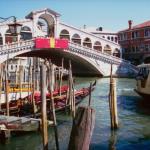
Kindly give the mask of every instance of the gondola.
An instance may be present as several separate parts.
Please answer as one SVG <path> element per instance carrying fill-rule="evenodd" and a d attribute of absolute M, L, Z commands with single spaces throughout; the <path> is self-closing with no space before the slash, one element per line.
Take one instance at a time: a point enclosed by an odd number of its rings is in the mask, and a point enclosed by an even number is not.
<path fill-rule="evenodd" d="M 9 104 L 10 115 L 21 116 L 34 116 L 35 114 L 33 115 L 33 106 L 31 102 L 31 96 L 30 96 L 23 99 L 19 99 L 15 101 L 11 101 Z M 63 91 L 61 96 L 59 96 L 59 91 L 57 90 L 54 91 L 53 94 L 55 109 L 56 112 L 62 111 L 66 109 L 66 107 L 69 107 L 66 101 L 67 99 L 67 93 L 68 87 L 66 86 L 64 86 L 60 89 L 64 89 L 61 91 Z M 76 105 L 80 103 L 83 99 L 85 97 L 88 95 L 89 95 L 90 89 L 90 87 L 85 87 L 87 88 L 82 88 L 78 90 L 75 90 L 75 103 Z M 38 92 L 34 95 L 35 105 L 37 109 L 36 114 L 37 117 L 39 113 L 40 114 L 41 103 L 40 93 Z M 47 102 L 47 106 L 49 110 L 50 104 L 50 93 L 46 94 Z M 2 104 L 1 108 L 2 108 L 0 112 L 3 114 L 6 112 L 6 104 Z M 91 89 L 91 91 L 93 91 L 96 85 L 96 81 L 92 84 Z"/>

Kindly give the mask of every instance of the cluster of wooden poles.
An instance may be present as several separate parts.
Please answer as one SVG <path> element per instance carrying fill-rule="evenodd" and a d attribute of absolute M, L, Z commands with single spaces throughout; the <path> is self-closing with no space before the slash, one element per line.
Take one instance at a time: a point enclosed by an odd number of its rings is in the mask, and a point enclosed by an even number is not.
<path fill-rule="evenodd" d="M 43 149 L 47 150 L 48 148 L 48 139 L 47 122 L 47 110 L 46 105 L 47 107 L 46 100 L 46 92 L 47 88 L 46 81 L 48 80 L 49 85 L 48 86 L 48 90 L 51 96 L 51 104 L 52 116 L 54 125 L 55 135 L 56 146 L 57 150 L 59 149 L 58 135 L 57 131 L 57 127 L 55 111 L 54 103 L 53 92 L 53 82 L 52 84 L 53 79 L 52 79 L 54 75 L 53 74 L 53 66 L 51 62 L 49 61 L 45 61 L 45 63 L 41 65 L 40 70 L 40 79 L 41 83 L 40 88 L 41 86 L 41 91 L 42 109 L 42 125 L 43 145 Z M 66 101 L 66 107 L 68 104 L 69 108 L 69 109 L 74 119 L 75 115 L 75 109 L 76 111 L 75 104 L 75 99 L 74 86 L 72 74 L 71 61 L 69 61 L 69 81 L 68 79 L 69 87 L 69 91 L 67 93 L 68 97 Z M 62 75 L 60 74 L 59 88 L 61 87 L 62 81 Z"/>
<path fill-rule="evenodd" d="M 33 108 L 33 113 L 36 114 L 36 107 L 35 103 L 34 96 L 36 90 L 40 90 L 41 92 L 41 97 L 42 105 L 41 112 L 42 128 L 43 145 L 44 149 L 48 149 L 48 139 L 47 122 L 48 124 L 47 115 L 47 104 L 46 95 L 47 91 L 51 94 L 49 110 L 52 112 L 52 120 L 54 125 L 55 135 L 56 144 L 56 148 L 59 149 L 58 137 L 57 128 L 57 124 L 56 119 L 54 102 L 53 93 L 54 90 L 59 88 L 59 94 L 61 97 L 61 90 L 63 74 L 63 63 L 64 60 L 62 58 L 62 66 L 60 67 L 59 68 L 57 73 L 56 74 L 56 69 L 54 65 L 51 61 L 46 59 L 40 66 L 41 67 L 37 66 L 37 61 L 34 65 L 34 60 L 32 65 L 30 60 L 28 72 L 28 97 L 30 94 Z M 6 115 L 9 116 L 9 92 L 8 71 L 8 63 L 7 60 L 5 64 L 1 64 L 0 75 L 0 96 L 1 96 L 2 91 L 2 84 L 5 83 L 4 89 L 6 104 Z M 67 93 L 67 94 L 66 106 L 69 106 L 69 109 L 73 117 L 75 117 L 75 93 L 73 80 L 72 73 L 71 61 L 69 61 L 69 77 L 68 84 L 69 89 Z M 24 74 L 23 73 L 23 66 L 19 66 L 19 79 L 20 97 L 21 99 L 22 79 Z M 37 68 L 40 68 L 40 74 L 38 77 Z M 1 101 L 0 101 L 0 110 L 1 108 Z"/>

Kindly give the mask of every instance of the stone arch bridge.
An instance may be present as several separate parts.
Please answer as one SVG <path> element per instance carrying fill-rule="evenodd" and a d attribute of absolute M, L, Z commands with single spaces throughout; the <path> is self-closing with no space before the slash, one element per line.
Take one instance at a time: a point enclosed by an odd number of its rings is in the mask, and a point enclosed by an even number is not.
<path fill-rule="evenodd" d="M 137 72 L 137 68 L 126 61 L 120 58 L 114 56 L 120 56 L 121 54 L 120 47 L 116 41 L 108 40 L 101 37 L 85 31 L 81 29 L 68 25 L 64 23 L 60 22 L 60 14 L 52 10 L 46 8 L 41 10 L 33 11 L 26 16 L 25 19 L 19 20 L 17 21 L 22 24 L 22 28 L 20 34 L 16 36 L 11 36 L 8 27 L 8 23 L 12 23 L 11 21 L 0 23 L 0 63 L 1 63 L 10 58 L 17 56 L 26 56 L 28 57 L 35 56 L 44 58 L 47 57 L 51 58 L 57 65 L 59 63 L 61 58 L 64 58 L 67 66 L 68 59 L 72 59 L 73 69 L 73 73 L 81 75 L 96 75 L 109 76 L 110 72 L 110 67 L 113 63 L 113 75 L 126 75 L 133 74 Z M 64 49 L 59 48 L 53 48 L 45 49 L 43 44 L 43 48 L 37 49 L 35 46 L 35 38 L 46 38 L 51 37 L 61 39 L 66 39 L 69 40 L 68 47 Z"/>
<path fill-rule="evenodd" d="M 68 60 L 72 60 L 73 68 L 73 74 L 84 75 L 94 76 L 92 75 L 101 76 L 109 76 L 110 72 L 111 64 L 113 64 L 113 73 L 114 75 L 125 76 L 130 74 L 134 74 L 137 72 L 137 68 L 129 63 L 129 62 L 117 57 L 88 48 L 74 43 L 68 42 L 68 47 L 64 49 L 60 48 L 45 48 L 43 44 L 43 48 L 36 48 L 35 41 L 37 39 L 31 39 L 33 40 L 28 40 L 20 42 L 12 43 L 8 45 L 4 45 L 0 47 L 0 63 L 5 62 L 8 58 L 12 58 L 16 56 L 30 57 L 51 58 L 51 59 L 55 64 L 59 65 L 63 57 L 65 60 L 65 66 L 69 65 L 68 64 Z"/>

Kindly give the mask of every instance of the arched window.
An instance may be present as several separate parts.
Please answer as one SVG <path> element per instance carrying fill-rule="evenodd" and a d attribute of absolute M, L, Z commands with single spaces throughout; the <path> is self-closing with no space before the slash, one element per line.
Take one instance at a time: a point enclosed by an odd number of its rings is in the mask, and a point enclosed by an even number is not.
<path fill-rule="evenodd" d="M 78 34 L 74 34 L 72 37 L 71 41 L 73 42 L 81 45 L 81 39 L 79 35 Z"/>
<path fill-rule="evenodd" d="M 27 26 L 23 26 L 21 30 L 21 32 L 31 32 L 31 29 L 28 27 Z"/>
<path fill-rule="evenodd" d="M 111 41 L 114 41 L 114 37 L 111 37 Z"/>
<path fill-rule="evenodd" d="M 62 38 L 70 40 L 70 38 L 69 31 L 68 31 L 65 29 L 61 31 L 60 34 L 60 39 L 64 39 Z"/>
<path fill-rule="evenodd" d="M 107 39 L 110 40 L 110 37 L 108 35 Z"/>
<path fill-rule="evenodd" d="M 103 52 L 104 50 L 104 54 L 105 53 L 111 54 L 112 52 L 111 47 L 108 45 L 107 44 L 104 48 Z"/>
<path fill-rule="evenodd" d="M 91 39 L 87 37 L 88 38 L 85 38 L 83 42 L 83 46 L 88 46 L 86 47 L 92 48 L 92 46 Z"/>
<path fill-rule="evenodd" d="M 23 26 L 21 30 L 21 34 L 20 32 L 21 36 L 22 41 L 23 40 L 27 40 L 32 39 L 32 33 L 30 28 L 26 26 Z"/>
<path fill-rule="evenodd" d="M 1 33 L 0 34 L 0 45 L 3 45 L 3 39 Z"/>
<path fill-rule="evenodd" d="M 100 42 L 98 41 L 97 40 L 94 44 L 93 48 L 96 50 L 101 51 L 102 51 L 102 47 Z"/>
<path fill-rule="evenodd" d="M 116 48 L 113 53 L 113 56 L 119 57 L 120 59 L 120 50 L 117 48 Z"/>
<path fill-rule="evenodd" d="M 11 65 L 11 70 L 13 70 L 13 65 Z"/>
<path fill-rule="evenodd" d="M 54 17 L 50 15 L 45 13 L 46 14 L 42 14 L 39 18 L 37 24 L 38 30 L 39 28 L 40 36 L 53 37 L 55 36 L 55 22 Z"/>
<path fill-rule="evenodd" d="M 118 39 L 119 38 L 115 37 L 115 42 L 118 43 Z"/>

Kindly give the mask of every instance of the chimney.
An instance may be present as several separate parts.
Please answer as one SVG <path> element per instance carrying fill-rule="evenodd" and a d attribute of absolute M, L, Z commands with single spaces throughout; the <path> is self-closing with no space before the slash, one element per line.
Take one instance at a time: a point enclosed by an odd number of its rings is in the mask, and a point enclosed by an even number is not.
<path fill-rule="evenodd" d="M 129 31 L 132 27 L 132 20 L 130 20 L 128 21 L 129 29 Z"/>

